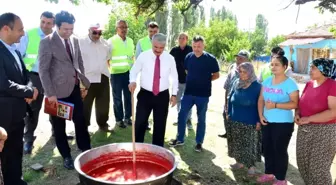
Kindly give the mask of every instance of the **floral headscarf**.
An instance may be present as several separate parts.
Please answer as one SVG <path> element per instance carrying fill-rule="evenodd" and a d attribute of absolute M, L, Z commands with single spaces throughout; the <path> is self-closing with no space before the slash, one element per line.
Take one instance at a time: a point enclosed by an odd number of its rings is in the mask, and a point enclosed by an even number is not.
<path fill-rule="evenodd" d="M 254 66 L 249 62 L 245 62 L 241 64 L 237 67 L 239 68 L 237 69 L 242 68 L 246 71 L 247 71 L 248 75 L 248 79 L 246 80 L 240 80 L 242 79 L 238 78 L 234 86 L 236 90 L 237 89 L 240 89 L 244 87 L 246 87 L 247 84 L 251 84 L 253 82 L 257 80 L 257 77 L 254 70 Z"/>
<path fill-rule="evenodd" d="M 326 77 L 330 78 L 333 74 L 334 70 L 333 67 L 334 69 L 334 64 L 333 60 L 332 60 L 325 58 L 319 58 L 314 60 L 313 59 L 312 64 L 317 67 L 322 74 Z"/>

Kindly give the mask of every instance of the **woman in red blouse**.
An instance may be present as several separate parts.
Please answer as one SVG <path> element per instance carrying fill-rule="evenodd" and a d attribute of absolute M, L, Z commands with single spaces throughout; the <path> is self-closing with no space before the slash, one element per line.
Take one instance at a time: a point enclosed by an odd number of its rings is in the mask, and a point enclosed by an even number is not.
<path fill-rule="evenodd" d="M 330 78 L 333 70 L 333 61 L 328 59 L 320 58 L 322 59 L 315 59 L 312 63 L 310 70 L 311 81 L 306 84 L 299 102 L 299 109 L 296 111 L 295 122 L 299 125 L 297 137 L 297 162 L 300 173 L 306 185 L 332 185 L 332 179 L 330 171 L 332 163 L 336 153 L 336 82 Z"/>

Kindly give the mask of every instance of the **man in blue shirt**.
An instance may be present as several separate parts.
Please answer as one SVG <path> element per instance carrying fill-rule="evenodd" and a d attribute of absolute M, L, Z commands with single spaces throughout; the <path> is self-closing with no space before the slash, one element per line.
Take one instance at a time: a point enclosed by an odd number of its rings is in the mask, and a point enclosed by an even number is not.
<path fill-rule="evenodd" d="M 180 111 L 178 115 L 178 131 L 177 138 L 171 141 L 169 144 L 171 146 L 183 145 L 186 127 L 187 118 L 190 111 L 195 104 L 197 108 L 198 117 L 198 121 L 196 133 L 196 142 L 195 151 L 200 152 L 202 151 L 202 145 L 204 140 L 206 125 L 206 115 L 209 98 L 211 95 L 211 91 L 212 81 L 218 79 L 220 75 L 218 62 L 214 56 L 204 51 L 204 38 L 200 36 L 194 36 L 192 44 L 193 51 L 186 56 L 184 65 L 187 72 L 186 84 L 186 88 L 183 97 L 181 101 L 181 107 Z"/>
<path fill-rule="evenodd" d="M 39 62 L 37 58 L 40 40 L 41 40 L 53 32 L 53 28 L 55 24 L 55 17 L 53 13 L 46 11 L 41 14 L 40 19 L 40 27 L 31 29 L 27 31 L 23 37 L 21 37 L 20 42 L 17 47 L 23 57 L 23 59 L 28 71 L 28 75 L 34 86 L 38 89 L 39 93 L 37 100 L 31 103 L 28 109 L 28 114 L 25 119 L 24 140 L 24 154 L 31 154 L 33 147 L 33 143 L 36 137 L 34 137 L 34 132 L 36 128 L 38 123 L 39 113 L 42 106 L 44 95 L 44 91 L 40 80 L 38 68 Z"/>

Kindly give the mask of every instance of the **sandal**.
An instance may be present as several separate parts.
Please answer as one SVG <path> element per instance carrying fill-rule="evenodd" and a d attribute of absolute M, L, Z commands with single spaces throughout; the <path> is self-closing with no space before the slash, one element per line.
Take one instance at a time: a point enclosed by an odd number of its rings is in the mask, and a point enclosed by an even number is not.
<path fill-rule="evenodd" d="M 271 174 L 263 174 L 265 175 L 261 175 L 261 176 L 257 178 L 257 182 L 260 183 L 265 183 L 270 182 L 275 180 L 275 176 Z"/>
<path fill-rule="evenodd" d="M 285 180 L 279 181 L 281 180 L 277 180 L 272 184 L 275 185 L 287 185 L 287 181 Z"/>

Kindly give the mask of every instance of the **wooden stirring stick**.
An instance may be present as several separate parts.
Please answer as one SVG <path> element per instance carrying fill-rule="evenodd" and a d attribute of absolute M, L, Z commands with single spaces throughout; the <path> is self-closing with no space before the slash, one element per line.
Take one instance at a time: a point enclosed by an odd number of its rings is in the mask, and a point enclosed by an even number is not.
<path fill-rule="evenodd" d="M 135 138 L 135 121 L 134 104 L 134 92 L 131 92 L 132 108 L 132 137 L 133 153 L 133 177 L 136 181 L 137 178 L 136 167 L 136 155 Z"/>

